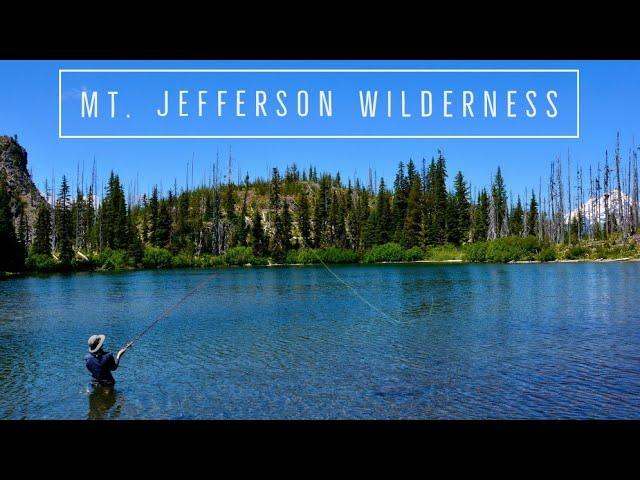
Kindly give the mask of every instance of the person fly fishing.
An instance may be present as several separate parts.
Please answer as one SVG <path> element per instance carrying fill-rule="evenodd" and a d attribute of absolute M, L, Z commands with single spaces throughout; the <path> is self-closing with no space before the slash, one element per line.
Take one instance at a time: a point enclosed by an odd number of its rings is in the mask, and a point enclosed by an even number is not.
<path fill-rule="evenodd" d="M 95 387 L 98 386 L 109 387 L 115 385 L 115 380 L 111 372 L 116 370 L 119 366 L 120 360 L 129 347 L 131 346 L 132 342 L 129 342 L 126 346 L 119 350 L 115 356 L 102 348 L 106 337 L 105 335 L 93 335 L 88 339 L 89 353 L 84 356 L 86 367 L 91 374 L 91 385 Z"/>

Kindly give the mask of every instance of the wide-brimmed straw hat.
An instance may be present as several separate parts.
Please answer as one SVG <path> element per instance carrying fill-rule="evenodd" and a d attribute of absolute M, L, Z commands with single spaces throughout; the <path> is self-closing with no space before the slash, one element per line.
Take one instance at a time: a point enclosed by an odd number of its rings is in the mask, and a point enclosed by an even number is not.
<path fill-rule="evenodd" d="M 99 335 L 93 335 L 88 339 L 89 351 L 90 353 L 94 353 L 98 351 L 102 346 L 105 340 L 106 336 L 101 334 Z"/>

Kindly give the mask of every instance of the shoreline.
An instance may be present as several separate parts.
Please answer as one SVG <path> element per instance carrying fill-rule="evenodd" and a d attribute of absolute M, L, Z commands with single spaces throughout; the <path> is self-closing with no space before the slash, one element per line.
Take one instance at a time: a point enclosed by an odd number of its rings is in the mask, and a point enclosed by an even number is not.
<path fill-rule="evenodd" d="M 133 268 L 109 270 L 105 269 L 66 271 L 36 272 L 0 272 L 0 280 L 5 280 L 30 277 L 46 276 L 63 274 L 70 275 L 93 273 L 117 273 L 151 271 L 194 270 L 206 270 L 240 268 L 296 267 L 323 266 L 319 261 L 314 263 L 272 263 L 261 265 L 248 263 L 243 265 L 224 265 L 205 267 L 147 268 Z M 366 262 L 350 263 L 325 263 L 331 266 L 342 265 L 357 266 L 380 265 L 424 264 L 443 265 L 495 265 L 540 264 L 581 263 L 603 263 L 624 262 L 633 263 L 640 262 L 640 258 L 634 257 L 622 257 L 610 259 L 603 258 L 599 259 L 563 259 L 550 261 L 524 260 L 505 262 L 472 262 L 461 259 L 435 260 L 397 261 Z"/>

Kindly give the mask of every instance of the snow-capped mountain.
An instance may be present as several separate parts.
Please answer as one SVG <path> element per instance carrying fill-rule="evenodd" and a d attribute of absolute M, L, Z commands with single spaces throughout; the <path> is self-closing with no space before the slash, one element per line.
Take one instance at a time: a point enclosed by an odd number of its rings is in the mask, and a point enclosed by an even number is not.
<path fill-rule="evenodd" d="M 585 219 L 585 225 L 588 227 L 597 222 L 603 225 L 605 221 L 605 193 L 599 197 L 595 197 L 588 200 L 579 208 L 572 210 L 570 214 L 565 215 L 566 221 L 577 216 L 580 208 Z M 619 204 L 622 203 L 622 211 L 627 216 L 631 210 L 632 204 L 632 198 L 624 192 L 618 193 L 618 189 L 610 191 L 608 198 L 608 206 L 610 215 L 614 216 L 618 225 L 620 222 L 620 211 Z"/>

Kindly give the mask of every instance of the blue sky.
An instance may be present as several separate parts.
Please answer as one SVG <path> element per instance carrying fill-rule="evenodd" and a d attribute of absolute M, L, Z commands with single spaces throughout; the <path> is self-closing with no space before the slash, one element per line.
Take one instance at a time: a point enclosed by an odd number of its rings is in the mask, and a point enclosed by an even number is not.
<path fill-rule="evenodd" d="M 623 152 L 627 152 L 634 134 L 639 134 L 636 119 L 640 110 L 640 62 L 630 61 L 419 61 L 276 61 L 201 62 L 191 61 L 0 61 L 0 134 L 17 135 L 29 153 L 29 163 L 38 186 L 42 188 L 45 178 L 66 173 L 74 183 L 77 163 L 84 163 L 85 175 L 89 175 L 93 158 L 97 161 L 99 177 L 104 178 L 112 169 L 120 175 L 126 185 L 138 176 L 141 190 L 147 190 L 155 183 L 162 183 L 167 190 L 176 178 L 179 186 L 185 185 L 186 164 L 194 157 L 194 179 L 199 182 L 219 152 L 223 164 L 231 147 L 235 179 L 239 169 L 253 176 L 266 176 L 270 167 L 296 163 L 300 168 L 312 164 L 322 171 L 340 171 L 343 178 L 357 174 L 365 181 L 369 167 L 391 182 L 399 161 L 429 159 L 441 148 L 447 157 L 450 178 L 460 169 L 473 185 L 486 185 L 499 164 L 502 168 L 509 189 L 515 194 L 537 185 L 540 177 L 548 174 L 549 163 L 558 155 L 565 157 L 570 150 L 573 166 L 577 162 L 586 167 L 604 157 L 604 149 L 614 149 L 616 130 L 621 132 Z M 580 68 L 580 139 L 229 139 L 58 139 L 58 68 L 563 68 Z M 401 119 L 388 128 L 402 131 Z M 464 129 L 463 120 L 454 119 L 452 123 Z M 70 82 L 64 89 L 72 96 L 73 86 Z M 401 89 L 403 80 L 399 78 L 394 86 Z M 471 87 L 480 87 L 473 79 Z M 71 129 L 74 123 L 64 123 Z"/>

